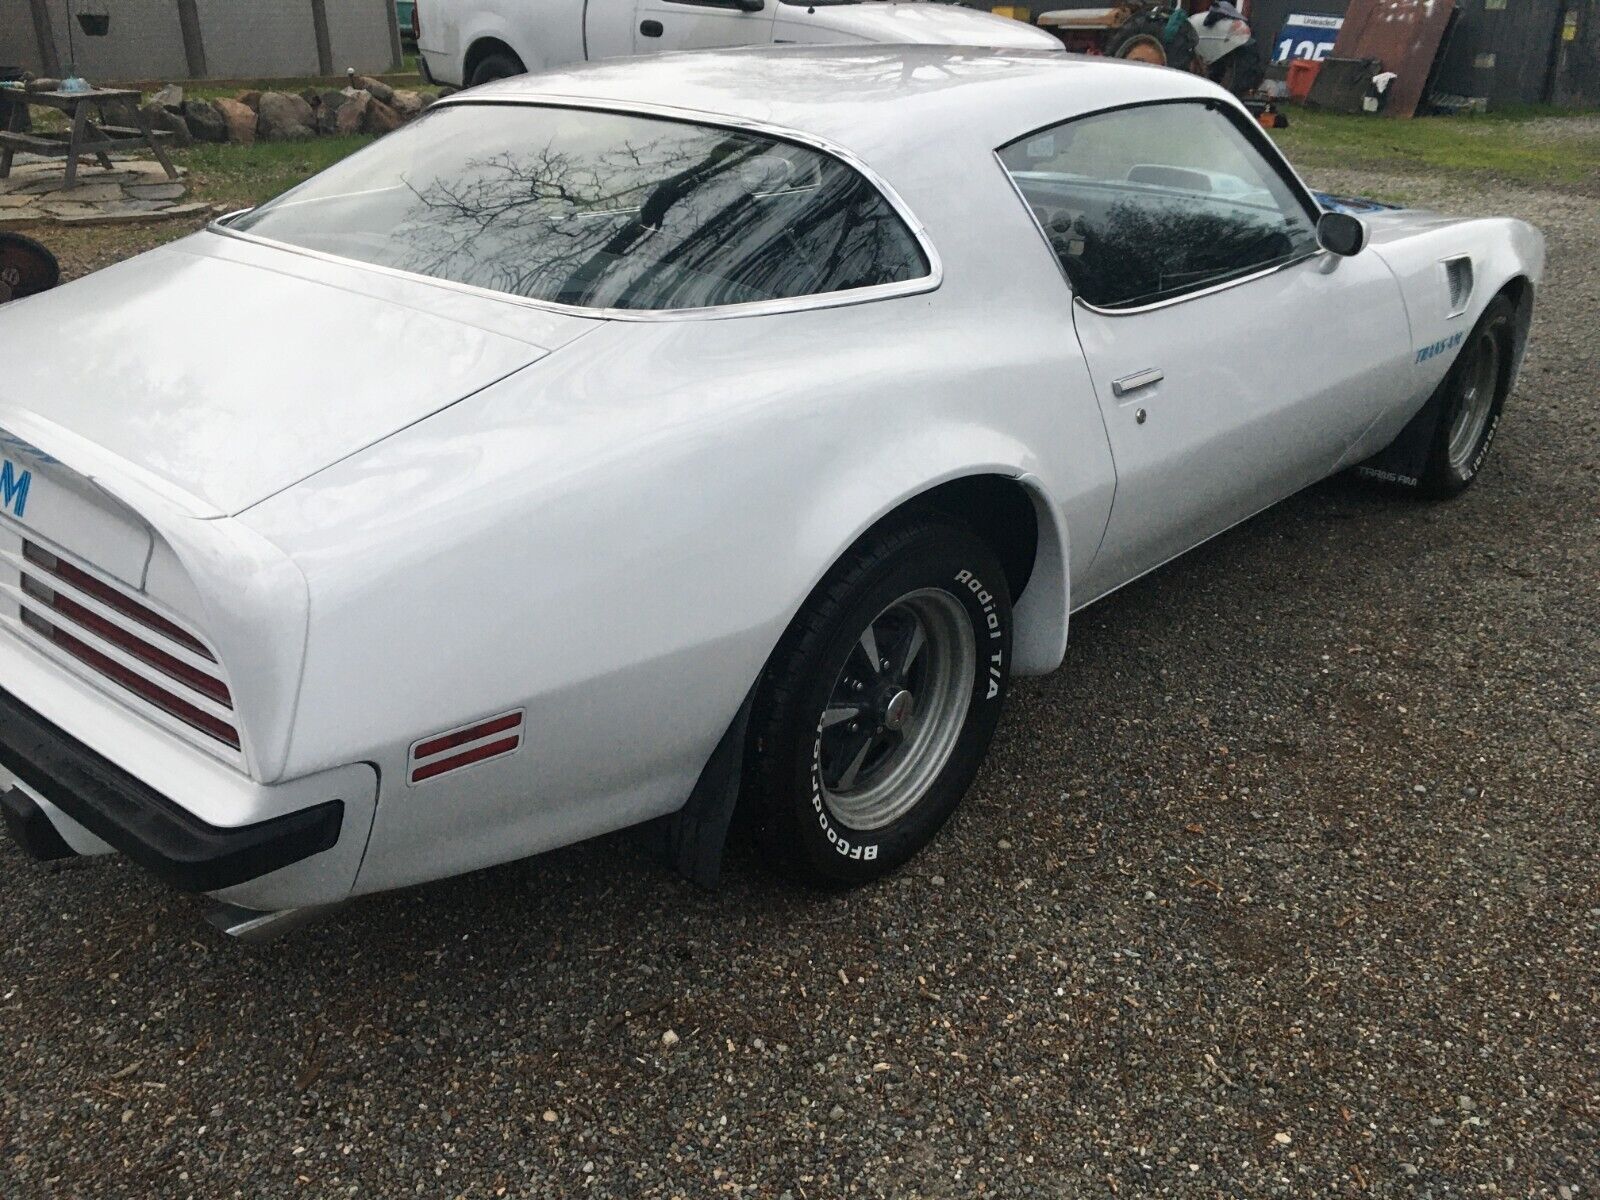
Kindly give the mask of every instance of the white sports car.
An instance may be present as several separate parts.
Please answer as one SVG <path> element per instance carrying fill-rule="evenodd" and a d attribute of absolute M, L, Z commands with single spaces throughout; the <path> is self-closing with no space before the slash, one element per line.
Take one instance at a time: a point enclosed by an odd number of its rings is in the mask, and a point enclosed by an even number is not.
<path fill-rule="evenodd" d="M 979 769 L 1013 675 L 1049 672 L 1063 660 L 1069 614 L 1314 481 L 1355 465 L 1434 497 L 1459 492 L 1479 470 L 1517 372 L 1543 262 L 1542 235 L 1526 224 L 1319 203 L 1237 102 L 1196 75 L 1115 61 L 931 47 L 794 47 L 614 61 L 469 91 L 270 203 L 65 287 L 0 308 L 0 751 L 8 825 L 35 857 L 120 851 L 181 887 L 214 895 L 225 928 L 262 933 L 304 909 L 487 866 L 660 817 L 679 869 L 712 880 L 736 801 L 774 865 L 826 885 L 860 883 L 897 868 L 937 833 Z"/>

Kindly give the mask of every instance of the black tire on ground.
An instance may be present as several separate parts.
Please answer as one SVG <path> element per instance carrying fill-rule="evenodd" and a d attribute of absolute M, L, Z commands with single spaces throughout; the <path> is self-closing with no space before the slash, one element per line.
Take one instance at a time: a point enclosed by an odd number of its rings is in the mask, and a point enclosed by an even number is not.
<path fill-rule="evenodd" d="M 1265 76 L 1257 44 L 1252 40 L 1225 55 L 1212 66 L 1211 79 L 1237 97 L 1252 92 L 1259 88 Z"/>
<path fill-rule="evenodd" d="M 1171 65 L 1185 70 L 1189 60 L 1170 53 L 1163 39 L 1167 19 L 1143 15 L 1134 17 L 1110 33 L 1105 44 L 1104 53 L 1107 57 L 1127 58 L 1144 49 L 1160 53 L 1162 65 Z M 1189 57 L 1193 55 L 1193 46 L 1189 47 Z M 1146 57 L 1145 61 L 1154 61 Z"/>
<path fill-rule="evenodd" d="M 1464 342 L 1457 358 L 1435 396 L 1439 411 L 1425 468 L 1419 478 L 1418 493 L 1431 498 L 1450 498 L 1467 489 L 1480 471 L 1495 438 L 1511 380 L 1516 342 L 1514 305 L 1503 295 L 1494 297 Z"/>
<path fill-rule="evenodd" d="M 756 694 L 746 761 L 746 799 L 763 858 L 780 872 L 820 886 L 854 886 L 874 880 L 901 866 L 936 835 L 966 793 L 987 751 L 1008 690 L 1012 631 L 1011 599 L 1003 570 L 988 544 L 954 518 L 930 513 L 867 534 L 816 588 L 775 649 Z"/>
<path fill-rule="evenodd" d="M 515 56 L 507 52 L 496 51 L 488 54 L 475 65 L 470 77 L 466 82 L 466 86 L 474 87 L 500 79 L 507 78 L 525 73 L 526 68 Z"/>

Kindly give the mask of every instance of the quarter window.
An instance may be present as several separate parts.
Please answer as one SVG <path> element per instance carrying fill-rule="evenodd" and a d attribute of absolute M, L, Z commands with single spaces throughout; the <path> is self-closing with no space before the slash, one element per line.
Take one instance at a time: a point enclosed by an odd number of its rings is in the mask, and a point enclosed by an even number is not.
<path fill-rule="evenodd" d="M 999 151 L 1001 160 L 1036 217 L 1078 297 L 1103 309 L 1136 307 L 1214 285 L 1305 256 L 1317 248 L 1314 222 L 1288 182 L 1222 111 L 1204 102 L 1149 105 L 1084 117 L 1022 138 Z"/>

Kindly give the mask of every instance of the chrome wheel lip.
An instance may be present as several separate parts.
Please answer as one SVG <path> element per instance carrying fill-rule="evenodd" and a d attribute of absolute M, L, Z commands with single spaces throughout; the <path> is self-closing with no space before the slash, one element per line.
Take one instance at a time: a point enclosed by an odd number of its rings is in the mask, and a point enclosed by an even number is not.
<path fill-rule="evenodd" d="M 1447 441 L 1447 455 L 1450 466 L 1462 474 L 1470 470 L 1473 456 L 1491 417 L 1499 385 L 1500 363 L 1500 347 L 1492 330 L 1485 330 L 1474 339 L 1471 348 L 1472 360 L 1465 364 L 1458 403 L 1452 418 Z"/>
<path fill-rule="evenodd" d="M 937 587 L 910 591 L 882 609 L 864 630 L 841 663 L 817 727 L 817 788 L 831 818 L 851 829 L 866 832 L 882 829 L 902 818 L 924 798 L 950 760 L 963 729 L 976 684 L 976 635 L 970 616 L 959 598 Z M 884 743 L 869 742 L 857 772 L 835 771 L 832 785 L 823 764 L 824 737 L 856 738 L 829 749 L 835 753 L 859 744 L 862 733 L 848 728 L 849 723 L 877 722 L 869 690 L 861 685 L 869 648 L 876 663 L 885 715 L 892 706 L 901 722 L 899 730 L 883 728 Z M 880 646 L 879 628 L 909 616 L 916 624 L 903 647 Z M 899 663 L 888 657 L 909 648 L 908 662 Z M 846 772 L 853 779 L 847 787 L 839 785 Z M 854 706 L 856 717 L 840 716 Z"/>

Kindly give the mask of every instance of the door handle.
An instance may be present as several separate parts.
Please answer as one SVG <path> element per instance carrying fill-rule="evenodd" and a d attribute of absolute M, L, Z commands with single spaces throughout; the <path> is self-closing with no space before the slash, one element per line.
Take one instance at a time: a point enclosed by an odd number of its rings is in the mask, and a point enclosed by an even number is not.
<path fill-rule="evenodd" d="M 1112 389 L 1115 396 L 1119 398 L 1164 380 L 1164 372 L 1157 368 L 1149 368 L 1117 379 L 1112 382 Z"/>
<path fill-rule="evenodd" d="M 640 33 L 644 36 L 653 38 L 662 36 L 664 28 L 661 22 L 653 19 L 641 22 L 639 29 Z"/>

